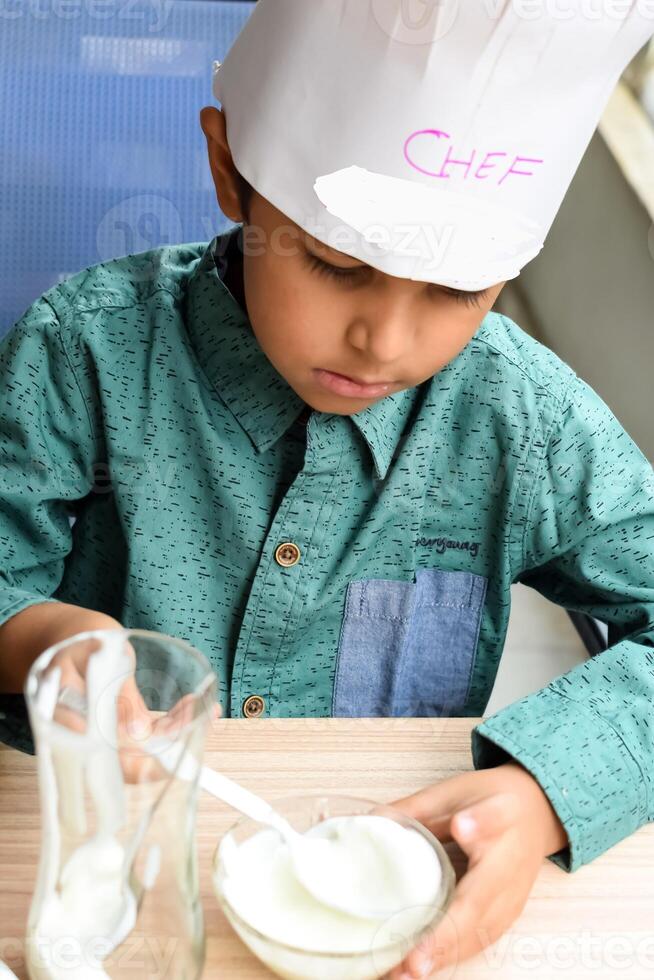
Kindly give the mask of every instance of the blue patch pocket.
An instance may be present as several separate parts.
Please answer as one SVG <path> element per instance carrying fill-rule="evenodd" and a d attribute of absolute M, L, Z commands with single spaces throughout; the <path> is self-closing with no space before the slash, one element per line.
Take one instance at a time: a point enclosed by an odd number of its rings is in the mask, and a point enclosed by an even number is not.
<path fill-rule="evenodd" d="M 487 578 L 470 572 L 422 569 L 417 571 L 415 583 L 378 579 L 352 581 L 348 586 L 337 659 L 332 708 L 333 716 L 358 717 L 394 716 L 416 717 L 456 715 L 462 713 L 467 699 L 487 586 Z"/>

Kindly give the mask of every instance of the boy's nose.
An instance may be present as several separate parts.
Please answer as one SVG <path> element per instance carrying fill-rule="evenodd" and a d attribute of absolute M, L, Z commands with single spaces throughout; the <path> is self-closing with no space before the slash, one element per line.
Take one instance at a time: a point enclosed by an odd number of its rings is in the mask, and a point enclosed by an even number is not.
<path fill-rule="evenodd" d="M 347 338 L 350 344 L 362 353 L 366 354 L 371 365 L 377 365 L 377 370 L 399 364 L 410 343 L 410 328 L 405 311 L 389 306 L 375 314 L 359 318 L 350 325 Z M 375 380 L 384 381 L 396 381 L 395 377 L 379 375 Z M 369 374 L 374 374 L 372 367 Z"/>

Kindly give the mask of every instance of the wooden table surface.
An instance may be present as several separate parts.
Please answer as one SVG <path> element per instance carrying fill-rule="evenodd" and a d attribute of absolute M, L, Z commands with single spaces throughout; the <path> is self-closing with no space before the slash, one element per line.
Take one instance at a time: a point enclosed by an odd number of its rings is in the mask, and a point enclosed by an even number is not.
<path fill-rule="evenodd" d="M 473 959 L 437 976 L 461 980 L 526 980 L 553 980 L 564 975 L 575 980 L 650 980 L 654 975 L 654 823 L 614 846 L 604 855 L 570 875 L 546 859 L 523 914 L 504 936 Z M 393 719 L 221 720 L 214 724 L 207 744 L 206 761 L 272 800 L 295 793 L 335 792 L 387 803 L 434 782 L 471 768 L 470 731 L 478 719 L 441 719 Z M 22 962 L 23 938 L 39 850 L 39 814 L 35 759 L 0 746 L 0 955 L 22 980 L 26 975 Z M 198 851 L 207 943 L 205 977 L 250 980 L 271 976 L 235 937 L 220 910 L 209 883 L 211 859 L 217 841 L 234 819 L 233 813 L 205 796 L 201 799 L 198 820 Z M 454 844 L 447 847 L 459 875 L 465 870 L 465 858 Z"/>

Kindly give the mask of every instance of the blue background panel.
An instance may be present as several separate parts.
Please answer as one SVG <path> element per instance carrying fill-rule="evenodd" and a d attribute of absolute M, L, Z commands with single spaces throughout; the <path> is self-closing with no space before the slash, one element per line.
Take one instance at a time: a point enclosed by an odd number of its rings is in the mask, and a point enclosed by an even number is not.
<path fill-rule="evenodd" d="M 196 0 L 4 0 L 0 14 L 0 334 L 4 333 L 39 295 L 56 283 L 86 267 L 111 258 L 167 244 L 208 240 L 233 224 L 219 211 L 208 163 L 205 139 L 198 120 L 201 107 L 217 104 L 211 92 L 213 59 L 222 60 L 254 7 L 251 2 Z"/>

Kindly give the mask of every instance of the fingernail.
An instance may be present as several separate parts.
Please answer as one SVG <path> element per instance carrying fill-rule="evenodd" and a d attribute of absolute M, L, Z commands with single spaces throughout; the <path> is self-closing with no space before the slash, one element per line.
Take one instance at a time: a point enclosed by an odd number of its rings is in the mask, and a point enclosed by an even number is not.
<path fill-rule="evenodd" d="M 463 836 L 467 837 L 474 834 L 476 830 L 476 822 L 470 813 L 461 813 L 457 815 L 457 825 L 459 833 Z"/>
<path fill-rule="evenodd" d="M 431 958 L 418 956 L 416 959 L 416 968 L 418 972 L 418 977 L 427 977 L 432 972 L 433 966 Z"/>
<path fill-rule="evenodd" d="M 147 736 L 149 731 L 149 723 L 143 719 L 137 718 L 128 722 L 127 728 L 131 737 L 135 739 L 139 739 Z"/>

